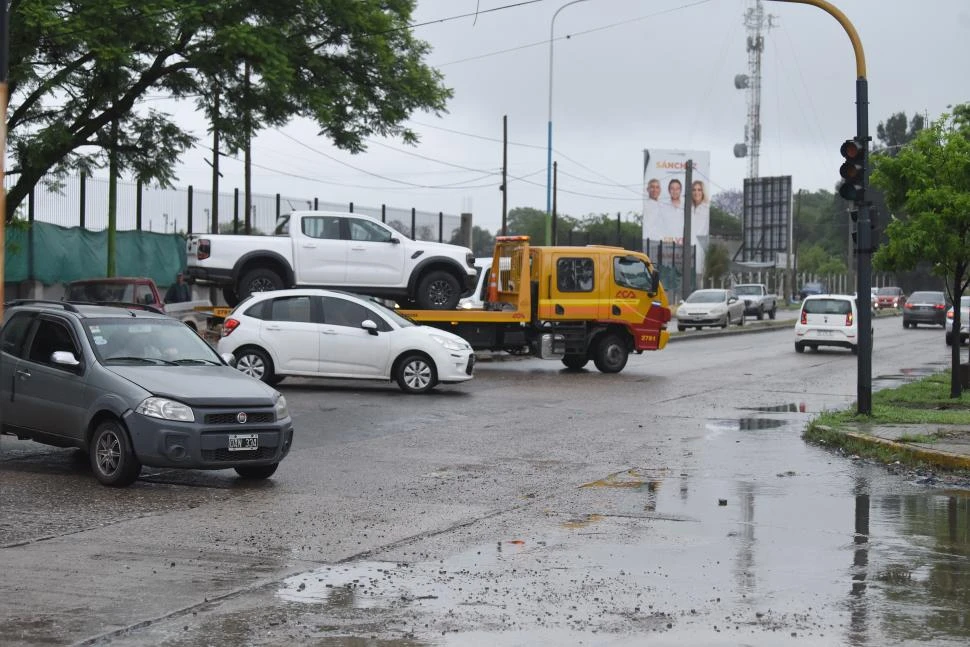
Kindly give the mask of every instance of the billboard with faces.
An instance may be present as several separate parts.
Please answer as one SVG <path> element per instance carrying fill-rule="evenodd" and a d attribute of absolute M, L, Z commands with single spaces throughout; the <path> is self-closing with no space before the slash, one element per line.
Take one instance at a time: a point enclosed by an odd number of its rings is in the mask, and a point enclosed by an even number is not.
<path fill-rule="evenodd" d="M 653 149 L 644 149 L 643 180 L 643 239 L 655 247 L 657 242 L 683 244 L 685 232 L 685 206 L 690 214 L 690 244 L 696 246 L 695 271 L 702 272 L 704 267 L 704 252 L 707 245 L 710 229 L 710 204 L 711 192 L 709 151 Z M 691 187 L 686 185 L 686 170 L 689 162 L 692 169 Z"/>

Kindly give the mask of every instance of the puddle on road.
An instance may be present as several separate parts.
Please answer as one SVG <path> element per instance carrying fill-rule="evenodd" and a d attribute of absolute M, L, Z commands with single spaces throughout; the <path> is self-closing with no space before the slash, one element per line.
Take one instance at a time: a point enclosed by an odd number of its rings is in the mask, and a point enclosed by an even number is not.
<path fill-rule="evenodd" d="M 750 431 L 771 429 L 775 429 L 786 425 L 788 422 L 784 420 L 750 417 L 752 418 L 728 419 L 716 419 L 708 421 L 705 426 L 707 430 L 716 432 L 737 431 Z"/>
<path fill-rule="evenodd" d="M 798 412 L 805 413 L 807 409 L 806 403 L 802 402 L 803 403 L 792 403 L 780 405 L 763 406 L 757 407 L 739 407 L 740 410 L 745 411 L 754 411 L 770 413 L 783 412 Z"/>

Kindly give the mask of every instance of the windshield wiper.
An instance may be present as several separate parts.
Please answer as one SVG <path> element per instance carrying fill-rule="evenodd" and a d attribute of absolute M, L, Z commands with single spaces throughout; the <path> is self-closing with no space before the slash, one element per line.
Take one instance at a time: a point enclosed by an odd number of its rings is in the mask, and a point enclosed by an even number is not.
<path fill-rule="evenodd" d="M 176 365 L 175 363 L 159 358 L 150 358 L 134 356 L 114 356 L 105 359 L 105 362 L 124 361 L 131 361 L 151 364 L 154 365 L 161 364 L 172 365 Z"/>
<path fill-rule="evenodd" d="M 180 365 L 221 365 L 221 363 L 213 360 L 201 358 L 186 358 L 184 359 L 174 360 L 173 364 L 174 363 Z"/>

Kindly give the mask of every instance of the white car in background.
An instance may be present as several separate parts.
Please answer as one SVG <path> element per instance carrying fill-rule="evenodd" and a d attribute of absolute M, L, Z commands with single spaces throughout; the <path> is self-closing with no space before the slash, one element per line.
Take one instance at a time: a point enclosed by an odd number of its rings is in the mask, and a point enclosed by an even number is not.
<path fill-rule="evenodd" d="M 270 384 L 277 383 L 286 376 L 294 376 L 395 381 L 406 393 L 425 393 L 440 383 L 457 383 L 472 379 L 475 356 L 469 343 L 452 333 L 416 324 L 375 301 L 349 293 L 309 288 L 255 293 L 238 305 L 224 321 L 217 352 L 233 354 L 238 370 Z"/>
<path fill-rule="evenodd" d="M 718 326 L 726 329 L 732 322 L 742 327 L 745 322 L 745 303 L 732 289 L 699 289 L 690 294 L 687 299 L 679 304 L 676 313 L 678 331 L 683 331 L 690 327 Z"/>
<path fill-rule="evenodd" d="M 962 296 L 960 302 L 960 315 L 961 319 L 960 338 L 960 344 L 964 343 L 970 336 L 970 296 Z M 947 312 L 945 324 L 945 341 L 946 345 L 952 345 L 954 337 L 953 332 L 953 307 L 951 306 Z"/>
<path fill-rule="evenodd" d="M 832 346 L 850 349 L 853 354 L 858 354 L 858 317 L 857 300 L 853 295 L 809 295 L 803 300 L 798 318 L 795 323 L 795 351 L 801 354 L 807 347 L 817 351 L 820 346 Z"/>
<path fill-rule="evenodd" d="M 487 280 L 491 269 L 492 257 L 477 257 L 474 262 L 477 273 L 477 281 L 474 290 L 467 296 L 460 299 L 458 303 L 457 308 L 466 310 L 471 309 L 482 309 L 487 297 Z"/>

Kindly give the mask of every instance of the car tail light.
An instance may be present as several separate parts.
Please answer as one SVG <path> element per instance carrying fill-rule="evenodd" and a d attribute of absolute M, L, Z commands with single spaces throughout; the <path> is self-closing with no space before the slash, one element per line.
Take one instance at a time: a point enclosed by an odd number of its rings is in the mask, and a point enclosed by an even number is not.
<path fill-rule="evenodd" d="M 913 307 L 911 303 L 906 303 L 904 307 L 907 309 L 912 309 Z"/>
<path fill-rule="evenodd" d="M 198 244 L 197 251 L 197 259 L 202 261 L 210 257 L 211 251 L 211 241 L 208 239 L 200 239 Z"/>
<path fill-rule="evenodd" d="M 951 319 L 952 320 L 954 316 L 954 313 L 952 309 L 949 311 L 948 311 L 946 315 L 947 319 Z"/>
<path fill-rule="evenodd" d="M 845 326 L 850 328 L 853 324 L 853 314 L 850 312 L 846 314 Z"/>
<path fill-rule="evenodd" d="M 807 324 L 807 314 L 805 310 L 803 309 L 801 313 L 800 323 L 803 324 Z"/>
<path fill-rule="evenodd" d="M 222 329 L 222 337 L 227 337 L 231 332 L 237 328 L 240 324 L 239 320 L 232 318 L 228 318 L 223 322 Z"/>
<path fill-rule="evenodd" d="M 934 309 L 941 310 L 939 309 L 944 309 L 945 306 L 942 304 L 935 304 L 934 307 Z M 910 307 L 908 303 L 906 307 Z"/>

